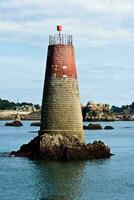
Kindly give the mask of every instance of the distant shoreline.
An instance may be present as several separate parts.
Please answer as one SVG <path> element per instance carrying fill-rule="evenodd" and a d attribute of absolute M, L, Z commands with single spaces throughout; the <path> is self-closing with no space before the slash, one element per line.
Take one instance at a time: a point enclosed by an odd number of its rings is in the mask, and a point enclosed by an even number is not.
<path fill-rule="evenodd" d="M 122 121 L 134 121 L 134 102 L 133 102 L 129 105 L 124 105 L 121 107 L 111 106 L 108 104 L 102 103 L 98 103 L 91 101 L 90 101 L 84 106 L 81 105 L 82 113 L 84 122 L 99 122 Z M 4 100 L 0 99 L 0 120 L 14 120 L 18 111 L 22 121 L 23 120 L 40 121 L 41 117 L 41 106 L 37 104 L 34 105 L 31 103 L 24 102 L 20 103 L 11 102 L 7 100 Z"/>
<path fill-rule="evenodd" d="M 25 111 L 19 111 L 18 112 L 21 118 L 21 120 L 39 121 L 41 117 L 40 112 L 42 111 L 38 110 L 33 112 Z M 3 121 L 10 121 L 15 119 L 17 112 L 17 111 L 13 110 L 0 110 L 0 120 Z"/>

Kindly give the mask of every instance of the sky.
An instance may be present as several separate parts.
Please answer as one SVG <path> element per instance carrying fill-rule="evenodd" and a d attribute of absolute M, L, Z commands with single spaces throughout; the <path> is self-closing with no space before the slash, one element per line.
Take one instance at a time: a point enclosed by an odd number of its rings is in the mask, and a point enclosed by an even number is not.
<path fill-rule="evenodd" d="M 56 33 L 56 24 L 62 24 L 64 29 L 62 33 L 72 34 L 74 39 L 75 52 L 78 75 L 80 94 L 82 104 L 86 104 L 90 100 L 97 102 L 107 103 L 114 105 L 130 104 L 134 99 L 134 25 L 134 0 L 66 0 L 68 1 L 60 0 L 0 0 L 0 98 L 13 101 L 17 101 L 17 97 L 20 102 L 25 101 L 41 104 L 43 86 L 45 71 L 48 41 L 48 36 Z"/>

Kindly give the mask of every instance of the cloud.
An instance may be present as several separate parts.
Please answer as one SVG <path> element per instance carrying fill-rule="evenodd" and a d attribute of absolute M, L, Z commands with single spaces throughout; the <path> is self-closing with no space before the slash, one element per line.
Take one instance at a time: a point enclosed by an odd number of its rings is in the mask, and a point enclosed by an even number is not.
<path fill-rule="evenodd" d="M 79 0 L 69 1 L 55 0 L 56 1 L 50 0 L 25 0 L 21 1 L 15 0 L 7 0 L 0 2 L 0 12 L 1 10 L 0 19 L 0 40 L 5 37 L 9 40 L 14 40 L 14 39 L 22 41 L 26 41 L 32 44 L 42 46 L 42 43 L 46 42 L 46 37 L 49 33 L 53 33 L 55 29 L 56 24 L 62 23 L 66 32 L 75 35 L 76 43 L 84 43 L 86 44 L 89 40 L 88 45 L 96 46 L 115 45 L 122 45 L 120 44 L 130 45 L 130 43 L 134 43 L 134 31 L 132 25 L 127 26 L 127 21 L 134 20 L 134 1 L 130 0 L 92 0 L 85 1 Z"/>

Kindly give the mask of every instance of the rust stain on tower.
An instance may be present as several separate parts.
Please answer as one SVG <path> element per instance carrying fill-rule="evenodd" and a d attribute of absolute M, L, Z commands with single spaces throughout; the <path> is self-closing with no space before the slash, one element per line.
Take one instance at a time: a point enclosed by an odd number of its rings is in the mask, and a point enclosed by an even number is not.
<path fill-rule="evenodd" d="M 47 56 L 46 70 L 43 95 L 42 104 L 41 122 L 40 135 L 44 135 L 46 133 L 54 135 L 59 134 L 64 136 L 75 135 L 81 139 L 82 143 L 84 138 L 83 128 L 81 108 L 80 101 L 78 85 L 74 51 L 73 43 L 71 35 L 61 34 L 62 28 L 61 24 L 56 28 L 60 33 L 49 37 L 48 55 Z"/>

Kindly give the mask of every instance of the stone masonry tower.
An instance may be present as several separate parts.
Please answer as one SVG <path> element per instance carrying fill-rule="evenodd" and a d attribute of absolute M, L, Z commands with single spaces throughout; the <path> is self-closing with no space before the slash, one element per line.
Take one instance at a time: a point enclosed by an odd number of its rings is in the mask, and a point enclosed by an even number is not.
<path fill-rule="evenodd" d="M 57 26 L 57 30 L 60 33 L 49 37 L 48 55 L 47 56 L 46 71 L 45 78 L 43 95 L 42 104 L 41 121 L 41 125 L 39 133 L 40 136 L 46 133 L 52 135 L 60 134 L 64 136 L 71 136 L 75 135 L 79 137 L 82 143 L 84 138 L 82 118 L 81 107 L 80 102 L 78 84 L 77 79 L 77 74 L 75 61 L 74 48 L 72 42 L 72 35 L 61 34 L 62 29 L 61 25 Z"/>

